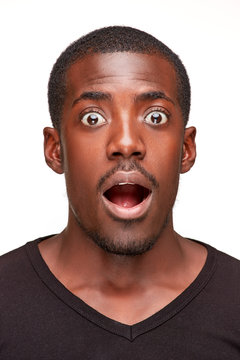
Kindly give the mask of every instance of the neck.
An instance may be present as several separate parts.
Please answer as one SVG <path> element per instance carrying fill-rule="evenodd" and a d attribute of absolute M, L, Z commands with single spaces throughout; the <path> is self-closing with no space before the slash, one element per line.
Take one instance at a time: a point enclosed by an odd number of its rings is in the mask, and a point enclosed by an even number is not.
<path fill-rule="evenodd" d="M 183 238 L 174 232 L 172 222 L 172 215 L 152 249 L 141 255 L 133 256 L 121 256 L 108 253 L 100 248 L 77 227 L 70 222 L 65 230 L 60 234 L 42 242 L 39 246 L 43 258 L 57 279 L 69 290 L 99 312 L 112 319 L 130 325 L 134 324 L 152 315 L 168 304 L 189 286 L 201 270 L 206 260 L 206 250 L 203 246 Z"/>
<path fill-rule="evenodd" d="M 68 227 L 60 234 L 47 241 L 40 244 L 40 250 L 45 260 L 54 274 L 61 279 L 67 278 L 74 282 L 74 287 L 78 284 L 91 281 L 93 285 L 96 284 L 104 286 L 113 286 L 117 288 L 132 288 L 133 284 L 137 284 L 141 286 L 149 281 L 154 281 L 156 276 L 158 282 L 173 274 L 178 271 L 179 267 L 184 260 L 184 251 L 180 236 L 175 233 L 172 222 L 172 216 L 170 216 L 168 221 L 159 238 L 153 248 L 142 255 L 130 256 L 115 255 L 104 251 L 95 244 L 92 240 L 87 237 L 78 225 L 73 223 L 69 218 Z"/>

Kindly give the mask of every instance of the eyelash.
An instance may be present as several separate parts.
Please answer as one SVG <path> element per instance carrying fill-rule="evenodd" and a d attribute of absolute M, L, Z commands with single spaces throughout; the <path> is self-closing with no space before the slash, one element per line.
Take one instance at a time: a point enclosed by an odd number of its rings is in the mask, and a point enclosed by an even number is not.
<path fill-rule="evenodd" d="M 83 112 L 80 113 L 79 116 L 80 121 L 82 117 L 83 118 L 84 115 L 88 114 L 93 112 L 98 114 L 102 116 L 103 116 L 103 115 L 98 108 L 86 108 L 88 109 L 84 109 Z"/>
<path fill-rule="evenodd" d="M 92 113 L 95 113 L 99 115 L 103 118 L 104 118 L 107 123 L 107 120 L 106 120 L 104 115 L 98 110 L 100 109 L 92 108 L 88 108 L 86 109 L 82 112 L 80 113 L 78 117 L 81 122 L 83 122 L 83 120 L 84 116 L 89 115 Z M 95 125 L 97 126 L 92 125 L 92 127 L 97 127 L 101 125 Z M 90 123 L 89 126 L 91 127 Z"/>
<path fill-rule="evenodd" d="M 145 120 L 147 117 L 149 115 L 154 112 L 160 112 L 164 114 L 166 117 L 168 122 L 170 118 L 170 114 L 165 108 L 159 107 L 154 107 L 149 109 L 148 109 L 146 114 L 143 117 L 143 122 L 145 122 L 150 125 L 155 126 L 159 126 L 162 124 L 150 124 L 145 121 Z M 99 110 L 100 109 L 92 108 L 88 108 L 79 114 L 79 120 L 82 121 L 85 115 L 87 115 L 93 113 L 99 114 L 102 118 L 104 118 L 107 123 L 107 121 L 105 117 Z M 103 124 L 94 126 L 93 124 L 92 127 L 97 127 L 101 125 Z M 89 126 L 91 127 L 90 123 Z"/>
<path fill-rule="evenodd" d="M 160 112 L 164 114 L 166 116 L 167 120 L 165 123 L 169 121 L 171 115 L 165 108 L 159 107 L 154 107 L 149 109 L 148 109 L 145 115 L 144 116 L 144 122 L 147 122 L 145 121 L 147 117 L 147 116 L 151 114 L 152 113 L 156 112 Z M 162 124 L 156 124 L 152 123 L 154 124 L 148 124 L 150 125 L 155 126 L 159 126 Z M 162 126 L 164 124 L 163 122 Z"/>
<path fill-rule="evenodd" d="M 159 107 L 154 107 L 152 108 L 151 108 L 146 111 L 148 113 L 144 116 L 146 117 L 149 113 L 156 111 L 159 111 L 163 113 L 169 118 L 170 118 L 170 115 L 169 110 L 168 112 L 165 108 Z"/>

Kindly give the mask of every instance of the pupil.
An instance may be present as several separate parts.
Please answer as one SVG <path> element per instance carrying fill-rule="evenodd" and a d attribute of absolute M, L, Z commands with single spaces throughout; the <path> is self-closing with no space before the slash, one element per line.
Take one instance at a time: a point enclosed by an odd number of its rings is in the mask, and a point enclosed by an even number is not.
<path fill-rule="evenodd" d="M 162 118 L 162 116 L 158 113 L 153 113 L 151 117 L 152 122 L 155 124 L 157 124 L 161 122 Z"/>
<path fill-rule="evenodd" d="M 96 124 L 98 120 L 98 116 L 94 114 L 93 114 L 89 115 L 89 116 L 87 120 L 90 125 L 95 125 Z"/>

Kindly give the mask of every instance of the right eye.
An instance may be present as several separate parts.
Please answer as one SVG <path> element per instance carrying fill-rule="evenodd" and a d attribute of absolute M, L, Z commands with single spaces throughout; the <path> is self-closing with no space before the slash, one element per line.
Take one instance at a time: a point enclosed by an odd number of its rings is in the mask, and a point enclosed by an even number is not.
<path fill-rule="evenodd" d="M 92 127 L 97 127 L 102 125 L 106 123 L 106 121 L 103 116 L 96 112 L 87 112 L 81 119 L 82 123 L 87 126 Z"/>

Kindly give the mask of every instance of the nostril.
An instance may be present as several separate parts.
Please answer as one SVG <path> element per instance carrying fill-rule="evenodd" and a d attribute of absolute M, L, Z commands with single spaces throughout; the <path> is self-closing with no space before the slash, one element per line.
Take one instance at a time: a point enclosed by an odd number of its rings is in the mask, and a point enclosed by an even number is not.
<path fill-rule="evenodd" d="M 133 152 L 134 153 L 131 155 L 135 156 L 139 156 L 137 157 L 142 156 L 142 153 L 140 152 Z"/>
<path fill-rule="evenodd" d="M 142 156 L 142 153 L 140 152 L 134 152 L 130 155 L 133 156 L 138 157 Z M 120 152 L 113 152 L 112 155 L 115 156 L 121 156 L 124 155 Z"/>

